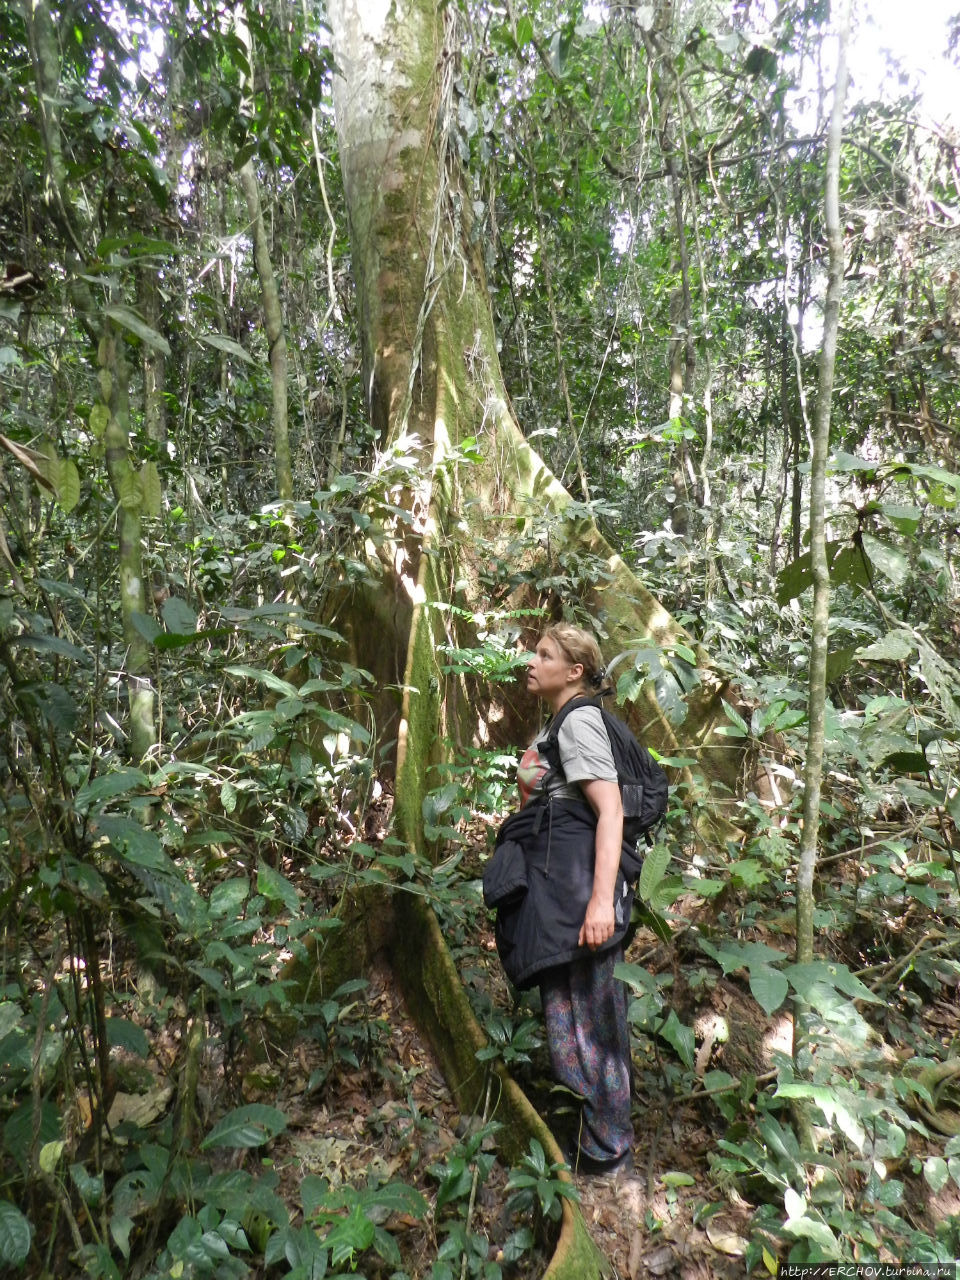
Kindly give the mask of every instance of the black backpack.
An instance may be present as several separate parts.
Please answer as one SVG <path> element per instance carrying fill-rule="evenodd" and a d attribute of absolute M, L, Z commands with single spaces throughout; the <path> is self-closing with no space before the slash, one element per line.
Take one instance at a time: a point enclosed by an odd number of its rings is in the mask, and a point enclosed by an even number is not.
<path fill-rule="evenodd" d="M 593 706 L 599 708 L 610 742 L 621 792 L 624 821 L 624 840 L 634 845 L 642 835 L 652 845 L 651 831 L 662 819 L 666 811 L 668 798 L 668 781 L 665 773 L 646 748 L 642 746 L 627 725 L 604 707 L 599 697 L 582 698 L 576 697 L 565 703 L 549 722 L 547 739 L 540 744 L 540 751 L 553 770 L 563 776 L 558 740 L 559 727 L 569 713 L 578 707 Z"/>

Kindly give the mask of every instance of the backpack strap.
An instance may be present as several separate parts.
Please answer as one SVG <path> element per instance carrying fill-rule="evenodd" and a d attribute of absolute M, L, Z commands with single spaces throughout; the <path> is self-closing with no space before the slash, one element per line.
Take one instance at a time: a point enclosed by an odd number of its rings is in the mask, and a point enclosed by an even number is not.
<path fill-rule="evenodd" d="M 598 697 L 577 695 L 568 700 L 551 718 L 547 725 L 548 733 L 540 748 L 542 754 L 547 761 L 552 771 L 564 776 L 560 755 L 558 736 L 561 725 L 568 715 L 574 710 L 581 707 L 599 707 L 602 711 L 602 700 Z"/>

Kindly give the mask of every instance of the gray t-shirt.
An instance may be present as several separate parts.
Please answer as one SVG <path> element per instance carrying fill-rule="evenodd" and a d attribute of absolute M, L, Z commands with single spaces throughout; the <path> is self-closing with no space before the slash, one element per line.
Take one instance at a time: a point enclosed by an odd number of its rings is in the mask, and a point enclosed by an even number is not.
<path fill-rule="evenodd" d="M 577 707 L 567 715 L 560 727 L 557 737 L 560 756 L 566 782 L 558 784 L 554 779 L 550 793 L 562 798 L 582 800 L 583 794 L 577 783 L 598 779 L 616 781 L 617 773 L 609 738 L 598 706 Z M 523 803 L 542 790 L 549 764 L 540 751 L 548 736 L 548 727 L 542 730 L 524 753 L 518 768 L 518 783 Z"/>

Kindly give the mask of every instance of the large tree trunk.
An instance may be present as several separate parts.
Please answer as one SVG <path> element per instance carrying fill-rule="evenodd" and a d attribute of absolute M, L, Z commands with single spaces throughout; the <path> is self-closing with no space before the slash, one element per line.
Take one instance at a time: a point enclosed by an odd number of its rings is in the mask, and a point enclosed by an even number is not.
<path fill-rule="evenodd" d="M 457 118 L 455 95 L 457 51 L 462 42 L 457 6 L 422 0 L 401 6 L 382 0 L 330 0 L 328 11 L 337 69 L 334 94 L 363 345 L 363 376 L 371 418 L 385 445 L 418 450 L 420 474 L 398 498 L 408 515 L 387 533 L 381 557 L 388 589 L 364 601 L 356 629 L 359 655 L 382 681 L 404 689 L 397 730 L 395 823 L 399 835 L 413 847 L 423 847 L 422 802 L 443 740 L 484 734 L 504 709 L 456 695 L 435 654 L 443 615 L 433 605 L 461 604 L 465 613 L 485 608 L 470 553 L 507 521 L 533 533 L 570 506 L 571 497 L 522 437 L 503 384 L 482 261 L 468 234 L 469 201 L 451 133 Z M 395 957 L 412 1005 L 425 1021 L 454 1091 L 465 1106 L 475 1104 L 482 1081 L 466 1024 L 475 1025 L 452 968 L 433 953 L 439 935 L 413 895 L 398 894 Z M 586 519 L 557 521 L 570 548 L 602 559 L 606 573 L 581 600 L 607 633 L 610 653 L 626 650 L 642 636 L 666 645 L 690 639 Z M 740 762 L 726 744 L 713 756 L 707 739 L 720 708 L 721 683 L 704 664 L 701 691 L 683 727 L 683 742 L 697 748 L 704 774 L 721 774 L 732 792 Z M 549 1274 L 583 1277 L 598 1274 L 597 1263 L 571 1210 L 561 1252 Z M 683 748 L 652 695 L 632 709 L 649 742 L 672 755 Z M 507 1090 L 497 1118 L 505 1121 L 515 1149 L 536 1132 L 527 1109 Z M 686 773 L 696 818 L 709 814 L 708 796 Z M 468 439 L 476 442 L 465 459 L 461 446 Z M 713 836 L 723 819 L 714 812 Z"/>

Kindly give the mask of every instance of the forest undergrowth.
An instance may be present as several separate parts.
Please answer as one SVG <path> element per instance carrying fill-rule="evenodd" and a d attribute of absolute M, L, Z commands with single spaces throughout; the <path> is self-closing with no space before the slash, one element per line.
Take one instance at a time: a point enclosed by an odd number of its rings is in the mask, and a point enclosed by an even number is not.
<path fill-rule="evenodd" d="M 794 962 L 794 869 L 802 717 L 787 684 L 750 690 L 728 714 L 730 737 L 755 741 L 780 803 L 747 787 L 735 803 L 739 840 L 723 851 L 696 842 L 680 784 L 638 884 L 637 932 L 623 966 L 634 1034 L 636 1170 L 616 1183 L 578 1178 L 572 1192 L 536 1145 L 511 1169 L 496 1159 L 496 1097 L 483 1117 L 460 1116 L 409 1019 L 388 964 L 390 899 L 411 892 L 430 900 L 488 1041 L 476 1069 L 502 1062 L 558 1132 L 573 1123 L 577 1102 L 551 1087 L 535 996 L 513 997 L 501 973 L 478 883 L 496 824 L 512 804 L 512 750 L 453 750 L 423 808 L 430 859 L 391 835 L 389 783 L 375 760 L 376 729 L 366 716 L 368 673 L 337 657 L 336 634 L 285 604 L 195 616 L 179 600 L 155 635 L 162 664 L 222 636 L 220 707 L 211 716 L 204 668 L 183 663 L 172 744 L 143 770 L 124 763 L 101 726 L 93 757 L 78 736 L 85 723 L 65 686 L 85 658 L 38 613 L 7 618 L 4 652 L 20 679 L 6 758 L 15 764 L 4 793 L 6 849 L 0 1051 L 3 1067 L 0 1250 L 8 1265 L 31 1277 L 288 1276 L 301 1280 L 356 1273 L 377 1280 L 539 1275 L 555 1239 L 562 1198 L 576 1192 L 591 1232 L 622 1277 L 772 1274 L 778 1259 L 924 1260 L 952 1259 L 957 1248 L 960 1124 L 956 947 L 958 895 L 953 819 L 927 777 L 882 763 L 912 766 L 903 699 L 877 695 L 859 723 L 837 724 L 826 785 L 815 963 Z M 508 670 L 516 655 L 490 647 L 446 657 L 456 671 L 470 663 Z M 365 905 L 366 968 L 347 907 L 357 894 Z M 792 1009 L 804 1009 L 803 1035 L 793 1047 Z"/>

